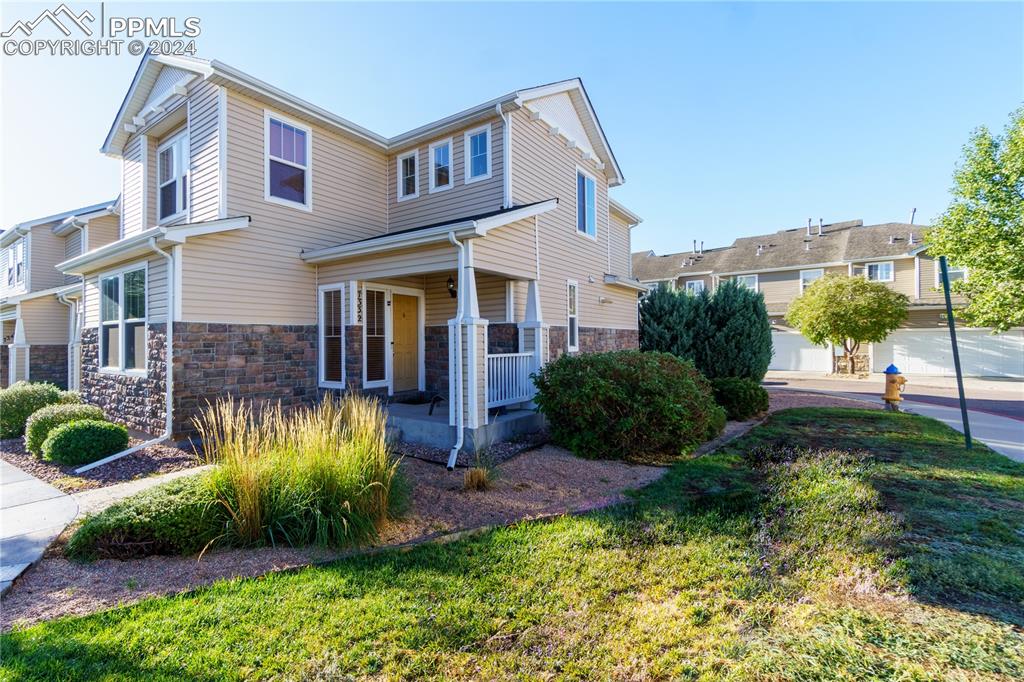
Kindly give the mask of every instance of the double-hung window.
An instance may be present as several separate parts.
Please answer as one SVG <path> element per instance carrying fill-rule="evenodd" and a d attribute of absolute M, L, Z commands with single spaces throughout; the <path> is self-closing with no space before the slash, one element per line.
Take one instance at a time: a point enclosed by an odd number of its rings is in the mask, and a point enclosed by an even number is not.
<path fill-rule="evenodd" d="M 887 262 L 869 263 L 867 266 L 867 279 L 873 281 L 888 282 L 892 282 L 894 278 L 893 265 L 892 261 Z"/>
<path fill-rule="evenodd" d="M 695 295 L 700 293 L 704 290 L 705 286 L 705 282 L 702 280 L 690 280 L 685 283 L 686 292 Z"/>
<path fill-rule="evenodd" d="M 812 269 L 810 270 L 802 270 L 800 273 L 800 290 L 802 294 L 808 286 L 818 279 L 822 277 L 824 273 L 823 269 Z"/>
<path fill-rule="evenodd" d="M 490 124 L 468 131 L 464 134 L 465 180 L 466 184 L 486 179 L 491 177 Z"/>
<path fill-rule="evenodd" d="M 341 285 L 334 285 L 321 290 L 320 325 L 320 377 L 321 385 L 333 387 L 343 387 L 345 378 L 344 367 L 344 297 Z"/>
<path fill-rule="evenodd" d="M 577 188 L 576 195 L 576 226 L 578 233 L 596 238 L 596 186 L 595 179 L 577 168 L 576 181 Z"/>
<path fill-rule="evenodd" d="M 101 303 L 99 356 L 101 369 L 116 371 L 145 371 L 147 351 L 146 326 L 146 286 L 147 274 L 145 266 L 103 276 L 100 280 Z"/>
<path fill-rule="evenodd" d="M 578 351 L 579 347 L 579 322 L 578 311 L 579 305 L 578 282 L 570 280 L 567 283 L 567 345 L 568 351 Z"/>
<path fill-rule="evenodd" d="M 418 197 L 419 193 L 418 160 L 419 150 L 413 150 L 397 157 L 397 182 L 398 200 L 401 201 Z"/>
<path fill-rule="evenodd" d="M 26 272 L 26 240 L 22 238 L 12 244 L 7 251 L 7 287 L 15 287 L 24 284 Z"/>
<path fill-rule="evenodd" d="M 311 210 L 311 132 L 309 128 L 284 120 L 266 111 L 265 116 L 266 155 L 265 179 L 266 177 L 265 198 L 269 201 Z"/>
<path fill-rule="evenodd" d="M 429 146 L 430 171 L 429 188 L 430 192 L 440 191 L 449 189 L 454 185 L 451 171 L 452 153 L 452 140 L 449 139 L 434 143 Z"/>
<path fill-rule="evenodd" d="M 949 282 L 951 283 L 961 280 L 966 281 L 968 277 L 967 268 L 960 266 L 952 266 L 947 264 L 947 270 Z M 942 285 L 941 267 L 939 262 L 936 258 L 935 262 L 935 269 L 936 287 L 941 289 Z"/>
<path fill-rule="evenodd" d="M 754 275 L 741 275 L 736 277 L 735 280 L 739 286 L 745 287 L 754 291 L 758 291 L 758 277 L 755 273 Z"/>
<path fill-rule="evenodd" d="M 187 131 L 182 131 L 158 145 L 157 158 L 157 178 L 158 218 L 160 222 L 170 221 L 184 215 L 188 207 L 188 179 L 189 157 Z"/>

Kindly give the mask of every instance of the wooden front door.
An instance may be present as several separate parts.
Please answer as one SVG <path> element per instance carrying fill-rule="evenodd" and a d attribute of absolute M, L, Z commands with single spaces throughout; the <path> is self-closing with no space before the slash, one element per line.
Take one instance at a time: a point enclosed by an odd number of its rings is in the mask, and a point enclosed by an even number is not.
<path fill-rule="evenodd" d="M 415 390 L 419 388 L 418 338 L 419 334 L 418 299 L 413 296 L 394 294 L 392 298 L 393 316 L 393 356 L 394 392 Z"/>

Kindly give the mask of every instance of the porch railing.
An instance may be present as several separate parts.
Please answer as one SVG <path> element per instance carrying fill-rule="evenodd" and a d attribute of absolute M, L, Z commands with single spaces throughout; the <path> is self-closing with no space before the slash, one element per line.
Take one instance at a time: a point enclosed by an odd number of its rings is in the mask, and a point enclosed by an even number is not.
<path fill-rule="evenodd" d="M 510 353 L 506 354 L 487 354 L 487 407 L 492 408 L 529 401 L 534 397 L 534 387 L 530 376 L 535 370 L 533 353 Z"/>

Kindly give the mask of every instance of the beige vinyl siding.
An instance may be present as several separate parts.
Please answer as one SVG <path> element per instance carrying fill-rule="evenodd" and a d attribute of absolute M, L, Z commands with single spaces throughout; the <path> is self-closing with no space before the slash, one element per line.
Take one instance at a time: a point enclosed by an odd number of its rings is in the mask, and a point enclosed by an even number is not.
<path fill-rule="evenodd" d="M 894 280 L 890 285 L 896 292 L 903 293 L 913 300 L 916 292 L 916 273 L 914 259 L 912 258 L 894 259 Z"/>
<path fill-rule="evenodd" d="M 702 281 L 706 290 L 710 292 L 712 291 L 712 275 L 690 275 L 692 276 L 683 275 L 677 279 L 675 285 L 677 289 L 685 291 L 686 287 L 686 282 L 695 281 Z"/>
<path fill-rule="evenodd" d="M 121 236 L 130 236 L 143 231 L 144 182 L 145 174 L 143 166 L 143 146 L 144 136 L 135 135 L 126 142 L 122 162 Z"/>
<path fill-rule="evenodd" d="M 631 276 L 631 228 L 625 220 L 612 212 L 610 216 L 610 230 L 609 273 L 621 276 Z M 706 284 L 710 289 L 710 280 Z"/>
<path fill-rule="evenodd" d="M 438 244 L 429 246 L 406 248 L 366 257 L 354 257 L 333 263 L 320 265 L 317 274 L 318 283 L 322 285 L 353 280 L 370 280 L 416 274 L 425 274 L 432 271 L 442 270 L 454 272 L 457 268 L 457 250 L 448 244 Z"/>
<path fill-rule="evenodd" d="M 464 133 L 487 123 L 481 122 L 450 134 L 452 141 L 452 166 L 453 188 L 430 194 L 429 185 L 430 160 L 429 155 L 429 144 L 447 139 L 449 135 L 442 135 L 416 146 L 407 147 L 389 155 L 387 160 L 388 230 L 394 231 L 497 210 L 501 209 L 503 200 L 503 128 L 501 118 L 495 117 L 490 121 L 491 177 L 466 185 L 465 180 L 465 156 Z M 397 186 L 397 158 L 414 149 L 419 149 L 418 175 L 419 179 L 419 197 L 398 201 Z"/>
<path fill-rule="evenodd" d="M 152 258 L 128 261 L 107 267 L 102 270 L 87 276 L 85 282 L 85 301 L 84 310 L 86 327 L 95 328 L 99 326 L 99 302 L 100 298 L 99 279 L 112 272 L 122 270 L 130 266 L 147 264 L 147 322 L 152 323 L 162 323 L 166 321 L 167 305 L 167 272 L 166 259 L 155 255 Z"/>
<path fill-rule="evenodd" d="M 312 211 L 265 201 L 264 108 L 260 102 L 233 91 L 228 91 L 227 190 L 227 216 L 251 215 L 252 223 L 242 230 L 192 239 L 182 249 L 182 312 L 183 320 L 246 323 L 313 324 L 316 320 L 316 268 L 301 262 L 300 252 L 340 244 L 383 233 L 386 223 L 385 154 L 312 125 L 311 167 Z"/>
<path fill-rule="evenodd" d="M 90 220 L 86 229 L 86 233 L 88 238 L 88 250 L 94 250 L 104 245 L 118 240 L 119 236 L 119 221 L 120 219 L 118 215 L 110 215 Z"/>
<path fill-rule="evenodd" d="M 55 268 L 57 264 L 63 261 L 65 252 L 64 238 L 53 233 L 51 223 L 34 227 L 31 231 L 28 250 L 29 276 L 29 291 L 37 291 L 50 288 L 64 284 L 64 275 Z"/>
<path fill-rule="evenodd" d="M 190 168 L 189 179 L 189 222 L 200 222 L 218 219 L 220 210 L 219 201 L 219 134 L 218 129 L 219 103 L 219 88 L 209 83 L 202 82 L 190 92 L 188 115 Z"/>
<path fill-rule="evenodd" d="M 473 255 L 475 268 L 479 271 L 488 271 L 509 275 L 517 278 L 534 279 L 537 271 L 535 222 L 532 217 L 490 231 L 485 237 L 473 240 Z M 543 214 L 539 219 L 544 220 Z"/>
<path fill-rule="evenodd" d="M 911 310 L 908 314 L 907 319 L 901 327 L 911 329 L 941 329 L 947 327 L 944 310 L 937 308 L 929 310 Z M 958 323 L 958 329 L 962 326 Z"/>
<path fill-rule="evenodd" d="M 938 279 L 939 265 L 938 260 L 924 254 L 920 255 L 920 300 L 938 303 L 944 303 L 944 293 Z M 965 298 L 961 295 L 952 294 L 952 300 L 953 304 L 964 304 Z M 914 294 L 908 294 L 913 298 Z"/>
<path fill-rule="evenodd" d="M 633 329 L 637 326 L 636 291 L 607 285 L 602 281 L 608 265 L 609 223 L 607 181 L 603 171 L 598 170 L 593 160 L 584 160 L 578 149 L 568 149 L 563 138 L 550 135 L 546 124 L 539 120 L 533 122 L 525 112 L 519 110 L 512 113 L 512 190 L 515 204 L 524 204 L 558 197 L 559 203 L 555 210 L 538 216 L 540 235 L 540 292 L 543 318 L 551 325 L 567 326 L 567 295 L 566 280 L 575 280 L 579 283 L 580 326 Z M 576 166 L 581 167 L 596 179 L 596 240 L 578 233 L 576 229 Z"/>
<path fill-rule="evenodd" d="M 21 318 L 26 340 L 29 345 L 54 345 L 67 344 L 69 340 L 69 308 L 58 301 L 56 296 L 49 295 L 22 301 L 19 305 Z"/>
<path fill-rule="evenodd" d="M 64 260 L 75 257 L 83 253 L 83 234 L 81 229 L 75 229 L 64 237 Z M 79 276 L 68 274 L 63 275 L 64 283 L 69 284 L 79 280 Z"/>
<path fill-rule="evenodd" d="M 758 273 L 758 290 L 763 293 L 767 309 L 771 312 L 783 312 L 787 309 L 790 302 L 800 294 L 800 270 L 791 270 L 789 271 Z"/>

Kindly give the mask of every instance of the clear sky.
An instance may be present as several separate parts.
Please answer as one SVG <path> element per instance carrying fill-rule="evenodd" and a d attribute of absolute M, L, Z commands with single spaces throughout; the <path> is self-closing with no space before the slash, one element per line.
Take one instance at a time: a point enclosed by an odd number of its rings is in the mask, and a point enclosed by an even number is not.
<path fill-rule="evenodd" d="M 695 238 L 710 246 L 729 244 L 735 237 L 804 224 L 808 217 L 828 222 L 862 217 L 866 222 L 905 221 L 916 206 L 919 223 L 930 221 L 946 207 L 953 168 L 971 129 L 983 124 L 999 129 L 1024 98 L 1024 7 L 1021 3 L 673 4 L 444 4 L 106 3 L 106 16 L 200 17 L 199 57 L 216 58 L 385 135 L 395 134 L 513 90 L 574 76 L 582 77 L 628 182 L 612 195 L 646 219 L 633 233 L 634 250 L 687 251 Z M 2 57 L 0 64 L 0 226 L 108 199 L 118 194 L 119 165 L 97 153 L 139 61 L 125 57 Z M 48 6 L 4 3 L 0 20 L 5 30 L 15 19 L 31 19 Z M 99 17 L 99 3 L 68 2 L 76 13 L 88 8 Z"/>

